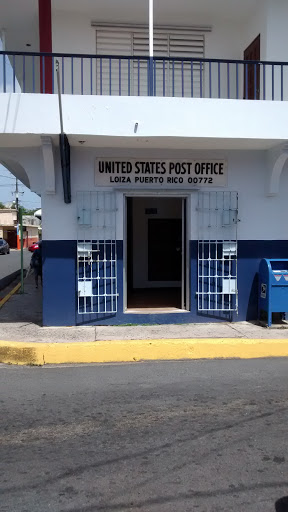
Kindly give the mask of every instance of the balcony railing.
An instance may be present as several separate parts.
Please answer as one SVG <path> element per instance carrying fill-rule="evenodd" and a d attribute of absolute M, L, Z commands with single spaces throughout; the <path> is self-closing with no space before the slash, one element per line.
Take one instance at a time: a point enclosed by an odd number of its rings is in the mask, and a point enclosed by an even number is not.
<path fill-rule="evenodd" d="M 143 96 L 233 99 L 288 100 L 288 62 L 251 61 L 212 59 L 158 57 L 152 58 L 140 56 L 139 57 L 73 54 L 15 52 L 6 52 L 0 51 L 0 92 L 45 93 L 57 93 L 56 62 L 59 66 L 60 76 L 60 86 L 62 94 L 87 95 Z"/>

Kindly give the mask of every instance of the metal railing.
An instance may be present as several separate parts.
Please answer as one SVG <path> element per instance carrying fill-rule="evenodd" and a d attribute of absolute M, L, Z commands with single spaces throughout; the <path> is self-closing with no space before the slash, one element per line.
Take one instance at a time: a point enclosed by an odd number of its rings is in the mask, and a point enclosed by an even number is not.
<path fill-rule="evenodd" d="M 251 61 L 212 59 L 156 57 L 152 58 L 140 56 L 138 57 L 74 54 L 15 52 L 6 52 L 0 51 L 0 92 L 45 93 L 57 93 L 56 70 L 56 61 L 59 61 L 62 94 L 95 95 L 140 96 L 177 97 L 202 98 L 270 100 L 288 101 L 288 62 Z"/>

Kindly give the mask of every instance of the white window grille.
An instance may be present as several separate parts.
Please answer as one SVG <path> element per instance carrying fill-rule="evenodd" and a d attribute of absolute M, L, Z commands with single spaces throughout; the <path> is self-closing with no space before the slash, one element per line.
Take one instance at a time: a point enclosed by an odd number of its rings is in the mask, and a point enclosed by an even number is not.
<path fill-rule="evenodd" d="M 198 311 L 238 311 L 237 268 L 237 235 L 238 213 L 238 193 L 226 191 L 224 192 L 198 192 L 198 199 Z"/>
<path fill-rule="evenodd" d="M 77 250 L 78 314 L 84 314 L 101 313 L 105 314 L 117 312 L 117 258 L 116 235 L 116 197 L 114 192 L 79 192 L 77 198 L 78 235 Z"/>

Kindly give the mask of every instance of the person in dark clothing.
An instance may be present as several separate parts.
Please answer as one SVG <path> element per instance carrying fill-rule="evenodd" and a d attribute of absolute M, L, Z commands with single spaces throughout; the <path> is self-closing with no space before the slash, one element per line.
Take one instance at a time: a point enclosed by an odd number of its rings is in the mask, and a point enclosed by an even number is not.
<path fill-rule="evenodd" d="M 39 248 L 34 251 L 32 255 L 30 265 L 34 272 L 36 288 L 38 288 L 38 279 L 40 275 L 41 283 L 42 286 L 42 244 L 43 243 L 39 242 Z"/>

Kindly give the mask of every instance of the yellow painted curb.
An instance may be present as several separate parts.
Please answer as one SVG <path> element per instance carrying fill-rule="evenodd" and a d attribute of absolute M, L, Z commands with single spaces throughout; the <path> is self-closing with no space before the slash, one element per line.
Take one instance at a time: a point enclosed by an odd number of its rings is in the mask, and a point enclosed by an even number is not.
<path fill-rule="evenodd" d="M 0 362 L 9 364 L 34 365 L 71 363 L 102 363 L 165 360 L 183 360 L 225 358 L 239 358 L 243 359 L 273 357 L 288 357 L 288 339 L 269 339 L 217 338 L 208 339 L 172 339 L 97 341 L 93 342 L 49 343 L 38 342 L 40 343 L 12 342 L 0 341 Z"/>
<path fill-rule="evenodd" d="M 0 308 L 2 308 L 5 303 L 19 290 L 21 286 L 21 282 L 20 282 L 0 301 Z"/>

